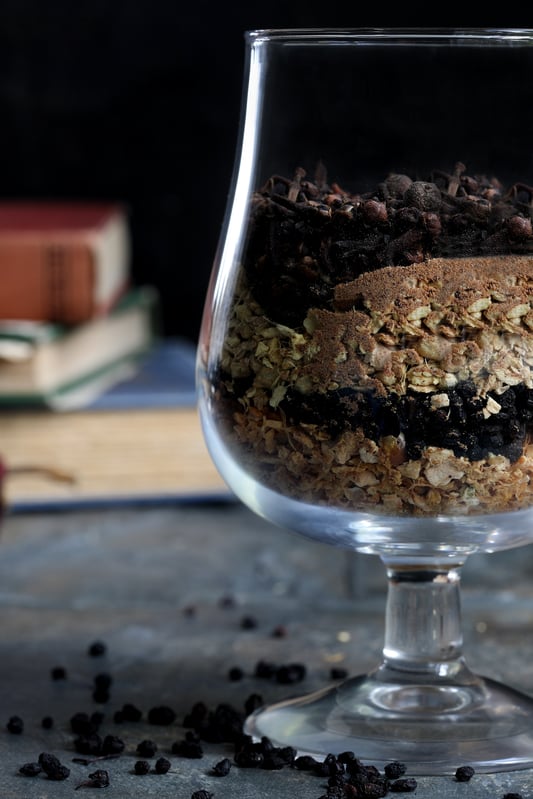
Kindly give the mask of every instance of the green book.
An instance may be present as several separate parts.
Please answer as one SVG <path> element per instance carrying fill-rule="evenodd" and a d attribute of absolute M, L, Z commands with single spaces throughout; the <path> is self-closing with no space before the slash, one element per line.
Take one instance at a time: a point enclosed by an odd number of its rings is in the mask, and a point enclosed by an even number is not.
<path fill-rule="evenodd" d="M 116 383 L 133 375 L 144 357 L 150 350 L 157 336 L 157 315 L 158 299 L 156 290 L 150 286 L 130 289 L 110 312 L 74 326 L 18 321 L 0 321 L 0 407 L 47 407 L 57 410 L 68 410 L 86 406 Z"/>

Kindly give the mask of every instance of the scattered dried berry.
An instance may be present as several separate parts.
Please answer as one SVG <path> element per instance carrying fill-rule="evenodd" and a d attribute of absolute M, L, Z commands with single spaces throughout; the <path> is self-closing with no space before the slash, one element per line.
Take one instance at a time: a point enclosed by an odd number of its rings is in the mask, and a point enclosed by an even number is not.
<path fill-rule="evenodd" d="M 93 681 L 96 689 L 103 690 L 109 690 L 113 681 L 112 675 L 106 672 L 101 672 L 103 673 L 96 674 Z"/>
<path fill-rule="evenodd" d="M 286 637 L 288 633 L 287 629 L 285 625 L 280 624 L 275 626 L 271 633 L 272 637 L 277 638 L 284 638 Z"/>
<path fill-rule="evenodd" d="M 34 777 L 41 773 L 42 769 L 40 764 L 36 762 L 30 762 L 25 764 L 19 768 L 19 773 L 25 776 L 30 777 Z"/>
<path fill-rule="evenodd" d="M 474 776 L 475 772 L 474 768 L 470 766 L 467 765 L 458 767 L 455 773 L 455 777 L 457 781 L 462 782 L 468 782 Z"/>
<path fill-rule="evenodd" d="M 58 758 L 54 755 L 46 752 L 44 752 L 39 755 L 38 762 L 48 779 L 55 781 L 62 781 L 68 778 L 70 774 L 70 769 L 62 764 Z"/>
<path fill-rule="evenodd" d="M 77 712 L 70 718 L 70 724 L 72 731 L 76 734 L 85 735 L 89 735 L 97 731 L 101 722 L 101 718 L 95 714 L 91 716 L 85 712 Z"/>
<path fill-rule="evenodd" d="M 224 777 L 228 775 L 231 769 L 231 762 L 228 758 L 224 758 L 213 766 L 212 773 L 216 776 Z"/>
<path fill-rule="evenodd" d="M 50 716 L 44 716 L 41 721 L 41 725 L 43 729 L 51 729 L 53 726 L 53 718 Z"/>
<path fill-rule="evenodd" d="M 207 791 L 207 790 L 202 789 L 197 791 L 196 791 L 191 794 L 191 799 L 212 799 L 213 795 L 213 793 Z"/>
<path fill-rule="evenodd" d="M 522 794 L 518 793 L 511 792 L 503 795 L 502 799 L 523 799 L 523 798 Z"/>
<path fill-rule="evenodd" d="M 144 775 L 149 773 L 150 769 L 150 763 L 145 760 L 137 760 L 134 765 L 134 773 L 138 775 Z"/>
<path fill-rule="evenodd" d="M 278 667 L 274 664 L 270 662 L 261 660 L 257 662 L 254 673 L 255 677 L 263 679 L 271 679 L 276 673 Z"/>
<path fill-rule="evenodd" d="M 207 717 L 208 713 L 208 707 L 202 702 L 196 702 L 192 707 L 190 712 L 185 716 L 182 723 L 184 727 L 191 727 L 195 728 L 202 725 Z"/>
<path fill-rule="evenodd" d="M 412 778 L 400 778 L 390 783 L 389 790 L 392 792 L 411 792 L 417 789 L 417 781 Z"/>
<path fill-rule="evenodd" d="M 159 757 L 155 764 L 154 769 L 157 774 L 165 774 L 170 770 L 171 764 L 169 760 L 164 757 Z"/>
<path fill-rule="evenodd" d="M 337 667 L 332 667 L 330 670 L 330 679 L 335 680 L 341 680 L 346 679 L 348 675 L 348 671 L 346 669 Z"/>
<path fill-rule="evenodd" d="M 213 712 L 208 712 L 204 719 L 197 725 L 194 728 L 197 733 L 204 741 L 212 743 L 234 742 L 242 736 L 242 731 L 244 720 L 243 714 L 227 703 L 220 703 Z"/>
<path fill-rule="evenodd" d="M 244 706 L 246 715 L 249 715 L 264 704 L 262 696 L 256 693 L 252 693 L 245 701 Z"/>
<path fill-rule="evenodd" d="M 406 771 L 406 765 L 398 761 L 393 761 L 385 765 L 384 770 L 385 776 L 389 779 L 396 779 L 402 776 Z"/>
<path fill-rule="evenodd" d="M 102 742 L 102 755 L 119 754 L 123 752 L 125 748 L 125 743 L 122 739 L 117 736 L 113 735 L 106 735 Z"/>
<path fill-rule="evenodd" d="M 21 734 L 24 730 L 24 724 L 23 719 L 16 715 L 12 715 L 9 719 L 6 725 L 8 731 L 13 734 Z"/>
<path fill-rule="evenodd" d="M 140 742 L 137 746 L 136 751 L 139 756 L 143 758 L 149 758 L 154 756 L 157 751 L 157 745 L 154 741 L 146 739 Z"/>
<path fill-rule="evenodd" d="M 235 764 L 241 768 L 258 768 L 263 765 L 264 756 L 261 752 L 251 749 L 244 748 L 235 754 Z"/>
<path fill-rule="evenodd" d="M 58 681 L 63 680 L 67 678 L 67 673 L 66 669 L 62 666 L 56 666 L 51 669 L 51 677 L 53 681 Z"/>
<path fill-rule="evenodd" d="M 76 790 L 82 787 L 95 788 L 104 788 L 109 786 L 110 783 L 108 771 L 100 769 L 87 776 L 88 778 L 76 786 Z"/>
<path fill-rule="evenodd" d="M 233 682 L 239 681 L 243 679 L 244 675 L 244 671 L 239 667 L 231 667 L 228 672 L 228 679 Z"/>
<path fill-rule="evenodd" d="M 75 751 L 81 754 L 99 756 L 102 752 L 103 741 L 101 737 L 98 733 L 94 732 L 86 735 L 78 735 L 74 741 L 74 745 Z"/>
<path fill-rule="evenodd" d="M 199 759 L 203 757 L 203 750 L 201 744 L 196 741 L 186 740 L 173 742 L 171 749 L 172 753 L 185 758 L 192 759 Z"/>
<path fill-rule="evenodd" d="M 296 758 L 293 765 L 297 769 L 303 771 L 314 771 L 319 762 L 313 757 L 309 755 L 303 755 Z"/>
<path fill-rule="evenodd" d="M 116 723 L 120 723 L 124 721 L 133 722 L 137 722 L 141 720 L 142 716 L 142 711 L 134 705 L 130 703 L 125 703 L 121 710 L 117 711 L 114 715 L 114 720 Z"/>
<path fill-rule="evenodd" d="M 242 618 L 240 623 L 241 629 L 248 630 L 256 629 L 258 626 L 258 622 L 256 618 L 250 615 L 247 615 Z"/>
<path fill-rule="evenodd" d="M 290 663 L 290 664 L 279 666 L 275 673 L 276 681 L 281 684 L 290 684 L 302 681 L 306 675 L 306 666 L 300 663 Z"/>
<path fill-rule="evenodd" d="M 107 653 L 107 648 L 105 643 L 101 641 L 95 641 L 89 645 L 88 652 L 89 656 L 93 657 L 97 657 L 102 656 Z"/>

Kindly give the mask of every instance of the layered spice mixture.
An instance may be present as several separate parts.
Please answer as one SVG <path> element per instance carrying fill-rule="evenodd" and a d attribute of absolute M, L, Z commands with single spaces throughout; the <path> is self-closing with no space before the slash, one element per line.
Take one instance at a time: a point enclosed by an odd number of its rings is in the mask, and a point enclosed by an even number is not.
<path fill-rule="evenodd" d="M 533 503 L 533 451 L 529 442 L 533 416 L 533 188 L 522 183 L 504 188 L 496 179 L 469 175 L 460 163 L 451 174 L 433 173 L 424 181 L 393 173 L 371 192 L 356 195 L 328 182 L 320 167 L 312 182 L 300 168 L 291 180 L 274 175 L 252 198 L 247 244 L 217 377 L 218 409 L 227 446 L 239 449 L 238 460 L 267 487 L 304 501 L 358 510 L 411 515 L 482 513 L 520 509 Z"/>

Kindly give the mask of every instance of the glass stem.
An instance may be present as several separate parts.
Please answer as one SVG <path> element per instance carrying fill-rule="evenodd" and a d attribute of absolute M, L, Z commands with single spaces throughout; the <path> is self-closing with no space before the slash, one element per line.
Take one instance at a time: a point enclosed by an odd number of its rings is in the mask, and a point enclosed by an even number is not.
<path fill-rule="evenodd" d="M 418 680 L 424 672 L 428 678 L 445 680 L 457 677 L 458 672 L 465 669 L 462 657 L 462 638 L 460 592 L 460 568 L 463 563 L 438 564 L 386 563 L 388 582 L 388 588 L 382 670 L 415 674 Z"/>

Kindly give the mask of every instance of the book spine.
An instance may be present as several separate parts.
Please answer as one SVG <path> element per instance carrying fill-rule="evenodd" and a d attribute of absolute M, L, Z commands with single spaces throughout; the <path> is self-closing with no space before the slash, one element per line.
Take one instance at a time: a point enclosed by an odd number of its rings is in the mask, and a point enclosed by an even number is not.
<path fill-rule="evenodd" d="M 43 311 L 51 319 L 71 323 L 82 321 L 93 315 L 94 311 L 94 260 L 87 246 L 63 246 L 56 244 L 43 247 L 43 267 L 45 275 L 45 285 L 48 289 L 48 295 L 45 300 Z"/>
<path fill-rule="evenodd" d="M 0 293 L 0 319 L 21 319 L 56 322 L 64 324 L 75 324 L 88 320 L 99 313 L 95 289 L 95 252 L 88 242 L 77 240 L 63 242 L 47 241 L 20 241 L 0 242 L 0 275 L 2 287 Z"/>

